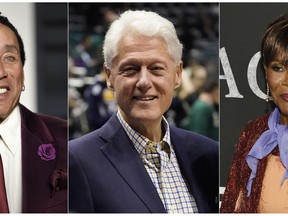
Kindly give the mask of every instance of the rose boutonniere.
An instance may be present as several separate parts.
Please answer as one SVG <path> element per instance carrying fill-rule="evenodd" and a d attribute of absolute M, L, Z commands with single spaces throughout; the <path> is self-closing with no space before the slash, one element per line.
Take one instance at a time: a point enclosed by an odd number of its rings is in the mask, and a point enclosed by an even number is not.
<path fill-rule="evenodd" d="M 55 159 L 56 155 L 56 151 L 53 145 L 51 144 L 41 144 L 38 148 L 38 154 L 42 160 L 48 161 L 53 160 Z"/>

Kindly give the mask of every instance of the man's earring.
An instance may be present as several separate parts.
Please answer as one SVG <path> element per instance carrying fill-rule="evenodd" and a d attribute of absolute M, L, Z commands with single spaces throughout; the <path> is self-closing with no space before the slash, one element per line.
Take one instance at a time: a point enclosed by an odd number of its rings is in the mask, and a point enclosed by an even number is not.
<path fill-rule="evenodd" d="M 25 85 L 22 86 L 22 91 L 25 91 Z"/>
<path fill-rule="evenodd" d="M 270 92 L 268 82 L 266 88 L 267 88 L 266 99 L 265 98 L 266 102 L 269 102 L 269 92 L 270 94 L 269 90 Z"/>

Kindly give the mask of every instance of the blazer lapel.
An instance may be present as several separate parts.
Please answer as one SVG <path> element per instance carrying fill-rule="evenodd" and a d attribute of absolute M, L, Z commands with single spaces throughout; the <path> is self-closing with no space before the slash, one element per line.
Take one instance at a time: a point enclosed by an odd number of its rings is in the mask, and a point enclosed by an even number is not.
<path fill-rule="evenodd" d="M 182 173 L 185 178 L 193 196 L 196 202 L 199 213 L 203 212 L 207 212 L 206 211 L 208 207 L 198 184 L 196 177 L 197 174 L 194 171 L 193 166 L 195 163 L 197 151 L 191 151 L 187 152 L 189 148 L 185 148 L 184 144 L 188 141 L 186 140 L 185 140 L 170 127 L 171 137 L 171 141 L 175 150 L 175 153 Z M 189 149 L 197 149 L 190 146 Z M 192 139 L 189 144 L 194 141 Z M 179 143 L 176 146 L 175 143 Z M 195 144 L 196 143 L 192 143 L 192 145 Z"/>
<path fill-rule="evenodd" d="M 28 110 L 25 107 L 21 106 L 21 117 L 22 121 L 21 125 L 22 147 L 22 156 L 23 196 L 23 212 L 43 212 L 48 201 L 50 197 L 52 190 L 49 186 L 50 182 L 51 175 L 56 165 L 56 160 L 49 160 L 51 161 L 42 160 L 38 154 L 38 147 L 42 144 L 53 144 L 53 139 L 49 131 L 45 125 L 38 116 Z"/>
<path fill-rule="evenodd" d="M 163 205 L 161 200 L 143 164 L 140 157 L 126 133 L 122 127 L 115 114 L 114 115 L 105 126 L 102 131 L 101 137 L 107 141 L 106 145 L 102 146 L 101 150 L 106 156 L 117 170 L 130 187 L 137 195 L 143 202 L 147 207 L 147 209 L 151 212 L 165 213 L 166 212 Z"/>

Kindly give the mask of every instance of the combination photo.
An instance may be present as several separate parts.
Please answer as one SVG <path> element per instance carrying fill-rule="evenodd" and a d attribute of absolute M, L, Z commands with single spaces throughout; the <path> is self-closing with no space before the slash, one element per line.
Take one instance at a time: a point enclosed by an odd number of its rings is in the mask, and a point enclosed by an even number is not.
<path fill-rule="evenodd" d="M 288 3 L 192 2 L 95 2 L 0 2 L 0 213 L 13 214 L 55 213 L 60 214 L 152 214 L 184 214 L 281 213 L 288 214 Z"/>

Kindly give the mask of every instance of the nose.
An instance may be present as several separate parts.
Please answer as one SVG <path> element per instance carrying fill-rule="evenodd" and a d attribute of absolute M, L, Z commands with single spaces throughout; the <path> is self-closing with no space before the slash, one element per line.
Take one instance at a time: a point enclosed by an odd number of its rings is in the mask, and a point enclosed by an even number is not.
<path fill-rule="evenodd" d="M 7 73 L 5 69 L 2 64 L 1 62 L 0 64 L 0 79 L 2 79 L 6 77 L 7 77 L 8 74 Z"/>
<path fill-rule="evenodd" d="M 139 73 L 139 77 L 136 84 L 136 87 L 139 91 L 140 89 L 140 92 L 144 93 L 149 89 L 152 87 L 151 76 L 151 75 L 147 69 L 146 67 L 141 67 L 141 71 Z"/>

